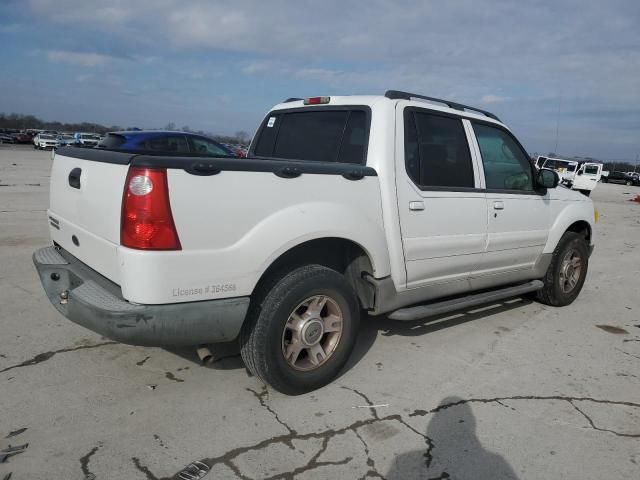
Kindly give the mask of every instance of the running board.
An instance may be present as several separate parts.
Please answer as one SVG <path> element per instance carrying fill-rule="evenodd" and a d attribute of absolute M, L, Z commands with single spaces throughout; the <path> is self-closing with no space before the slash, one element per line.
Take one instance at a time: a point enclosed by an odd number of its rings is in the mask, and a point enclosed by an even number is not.
<path fill-rule="evenodd" d="M 427 317 L 485 304 L 539 290 L 543 287 L 544 283 L 540 280 L 533 280 L 528 283 L 466 296 L 450 300 L 404 308 L 395 311 L 388 316 L 390 319 L 402 321 L 411 321 L 421 319 Z"/>

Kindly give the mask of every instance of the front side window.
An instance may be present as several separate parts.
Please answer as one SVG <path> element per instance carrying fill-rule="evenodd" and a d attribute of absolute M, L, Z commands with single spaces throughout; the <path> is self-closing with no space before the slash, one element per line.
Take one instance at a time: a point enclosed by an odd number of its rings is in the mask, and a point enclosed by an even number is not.
<path fill-rule="evenodd" d="M 533 178 L 531 166 L 526 155 L 510 134 L 501 129 L 473 122 L 473 128 L 479 145 L 483 163 L 487 189 L 526 191 L 533 191 Z M 552 168 L 547 161 L 546 168 Z"/>
<path fill-rule="evenodd" d="M 264 157 L 299 160 L 364 164 L 368 136 L 367 116 L 364 110 L 338 110 L 308 109 L 305 111 L 273 112 L 267 117 L 256 143 L 254 155 Z"/>
<path fill-rule="evenodd" d="M 586 167 L 585 165 L 584 173 L 588 175 L 597 175 L 598 173 L 598 167 L 594 165 L 587 165 Z"/>
<path fill-rule="evenodd" d="M 406 171 L 415 184 L 422 188 L 435 187 L 474 188 L 473 168 L 467 141 L 461 119 L 436 115 L 417 111 L 405 110 L 405 161 Z"/>

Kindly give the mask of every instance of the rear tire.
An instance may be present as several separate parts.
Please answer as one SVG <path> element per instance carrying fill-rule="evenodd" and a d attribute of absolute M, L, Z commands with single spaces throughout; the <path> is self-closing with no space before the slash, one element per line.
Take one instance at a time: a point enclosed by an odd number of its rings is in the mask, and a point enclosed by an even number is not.
<path fill-rule="evenodd" d="M 536 293 L 537 301 L 552 306 L 565 306 L 570 304 L 576 299 L 582 288 L 587 275 L 589 255 L 587 242 L 583 236 L 574 232 L 565 232 L 554 251 L 551 262 L 543 279 L 544 287 Z"/>
<path fill-rule="evenodd" d="M 626 186 L 632 186 L 633 182 L 629 180 L 628 179 L 625 183 Z"/>
<path fill-rule="evenodd" d="M 330 383 L 338 374 L 348 360 L 356 340 L 360 313 L 356 294 L 343 275 L 334 270 L 318 265 L 306 265 L 283 275 L 276 275 L 264 282 L 254 296 L 248 315 L 240 335 L 241 354 L 247 368 L 265 383 L 284 394 L 295 395 L 311 391 Z"/>

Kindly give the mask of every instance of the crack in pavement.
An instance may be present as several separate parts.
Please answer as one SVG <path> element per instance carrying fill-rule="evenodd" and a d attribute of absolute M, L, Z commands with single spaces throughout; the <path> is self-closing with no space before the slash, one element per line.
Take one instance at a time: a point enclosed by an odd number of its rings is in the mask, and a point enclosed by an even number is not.
<path fill-rule="evenodd" d="M 298 433 L 287 424 L 287 423 L 280 419 L 279 415 L 267 404 L 265 398 L 268 399 L 269 395 L 267 386 L 263 385 L 261 393 L 259 393 L 252 389 L 246 387 L 246 390 L 250 392 L 257 398 L 261 405 L 263 407 L 272 414 L 272 415 L 278 423 L 288 430 L 289 434 L 295 435 Z M 290 448 L 295 449 L 291 443 Z"/>
<path fill-rule="evenodd" d="M 587 414 L 571 401 L 568 402 L 574 407 L 574 409 L 577 411 L 582 415 L 583 415 L 593 429 L 599 431 L 611 433 L 617 436 L 622 437 L 636 438 L 640 438 L 640 434 L 630 434 L 617 432 L 613 430 L 608 429 L 600 428 L 596 426 L 591 418 Z"/>
<path fill-rule="evenodd" d="M 338 461 L 332 461 L 318 462 L 318 458 L 325 452 L 328 446 L 328 443 L 331 437 L 325 437 L 320 449 L 310 460 L 306 465 L 296 468 L 292 471 L 279 474 L 262 479 L 265 480 L 294 480 L 296 476 L 302 473 L 313 470 L 316 468 L 329 465 L 343 465 L 350 462 L 354 457 L 346 457 L 345 459 Z"/>
<path fill-rule="evenodd" d="M 58 350 L 40 353 L 30 359 L 18 364 L 4 368 L 0 372 L 3 373 L 15 369 L 38 364 L 48 360 L 57 354 L 71 352 L 86 349 L 98 348 L 103 346 L 116 344 L 119 342 L 110 341 L 91 345 L 83 345 L 75 347 L 70 347 Z"/>
<path fill-rule="evenodd" d="M 355 393 L 364 399 L 364 400 L 370 408 L 369 409 L 372 415 L 375 419 L 379 419 L 378 413 L 377 413 L 376 409 L 372 407 L 374 404 L 366 395 L 356 389 L 352 387 L 341 385 L 340 388 L 351 391 Z"/>
<path fill-rule="evenodd" d="M 398 422 L 425 440 L 426 446 L 425 457 L 425 466 L 429 468 L 433 460 L 433 452 L 436 445 L 427 435 L 420 432 L 406 422 L 400 414 L 392 414 L 384 416 L 375 415 L 363 420 L 357 420 L 344 427 L 329 429 L 320 432 L 298 433 L 279 419 L 274 411 L 264 402 L 268 392 L 264 386 L 263 391 L 259 393 L 249 389 L 266 409 L 274 415 L 280 424 L 287 428 L 288 433 L 271 437 L 251 445 L 231 449 L 219 456 L 206 458 L 199 460 L 212 468 L 217 465 L 223 465 L 229 468 L 242 480 L 252 480 L 252 478 L 242 473 L 234 463 L 235 459 L 248 452 L 256 452 L 277 444 L 283 444 L 293 448 L 293 440 L 303 441 L 313 439 L 322 439 L 322 447 L 307 464 L 290 472 L 279 474 L 269 478 L 269 480 L 289 480 L 295 474 L 306 472 L 325 465 L 341 465 L 352 461 L 352 456 L 336 462 L 318 462 L 317 460 L 326 449 L 329 441 L 336 436 L 352 431 L 361 441 L 368 459 L 366 464 L 372 469 L 361 478 L 373 475 L 385 479 L 376 469 L 366 443 L 357 430 L 361 428 L 381 422 L 389 421 Z M 433 414 L 454 407 L 471 403 L 483 403 L 487 404 L 513 400 L 540 400 L 545 401 L 556 400 L 570 403 L 576 408 L 572 402 L 582 401 L 605 405 L 613 405 L 640 408 L 640 403 L 599 399 L 588 397 L 576 397 L 555 395 L 551 396 L 518 395 L 492 398 L 471 398 L 440 405 L 430 410 L 414 410 L 408 417 L 421 417 Z M 617 434 L 621 436 L 634 438 L 640 436 L 635 434 L 623 434 L 591 426 L 598 431 Z M 440 476 L 433 479 L 438 480 L 450 478 L 448 472 L 442 472 Z M 373 405 L 364 394 L 358 393 L 369 405 Z M 161 480 L 149 473 L 148 480 Z M 176 479 L 175 475 L 170 479 Z"/>
<path fill-rule="evenodd" d="M 147 466 L 141 464 L 140 460 L 136 457 L 132 457 L 131 459 L 136 469 L 144 474 L 147 480 L 161 480 L 151 472 Z"/>
<path fill-rule="evenodd" d="M 145 364 L 151 357 L 152 356 L 147 356 L 147 357 L 140 361 L 136 362 L 136 365 L 141 366 Z"/>
<path fill-rule="evenodd" d="M 365 454 L 367 457 L 367 465 L 370 469 L 361 477 L 357 480 L 364 480 L 370 476 L 374 476 L 379 479 L 386 480 L 386 478 L 381 474 L 380 474 L 375 465 L 375 461 L 371 457 L 369 448 L 366 442 L 361 436 L 357 430 L 353 431 L 357 437 L 361 442 L 365 450 Z"/>
<path fill-rule="evenodd" d="M 80 464 L 81 466 L 81 470 L 84 476 L 84 480 L 92 480 L 96 478 L 95 474 L 92 473 L 89 469 L 89 462 L 91 458 L 99 449 L 103 445 L 99 444 L 93 448 L 86 454 L 79 459 Z"/>

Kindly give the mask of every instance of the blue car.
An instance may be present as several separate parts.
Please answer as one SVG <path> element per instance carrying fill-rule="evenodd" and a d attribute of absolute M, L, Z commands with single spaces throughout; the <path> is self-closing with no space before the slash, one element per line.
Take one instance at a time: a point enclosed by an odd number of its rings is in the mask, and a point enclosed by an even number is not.
<path fill-rule="evenodd" d="M 168 131 L 132 131 L 110 132 L 98 143 L 97 147 L 112 150 L 139 151 L 175 154 L 217 156 L 237 156 L 235 152 L 215 141 L 203 136 L 186 132 Z"/>

